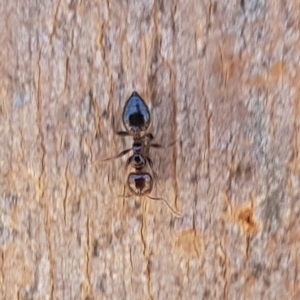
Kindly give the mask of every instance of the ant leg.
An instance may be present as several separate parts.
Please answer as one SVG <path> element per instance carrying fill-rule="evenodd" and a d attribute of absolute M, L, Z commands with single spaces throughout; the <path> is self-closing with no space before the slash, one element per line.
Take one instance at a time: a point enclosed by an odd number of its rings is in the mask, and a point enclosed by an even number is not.
<path fill-rule="evenodd" d="M 161 148 L 160 149 L 162 148 L 166 148 L 165 147 L 159 144 L 150 144 L 149 147 L 157 148 Z"/>
<path fill-rule="evenodd" d="M 177 211 L 173 208 L 171 206 L 165 199 L 161 198 L 157 198 L 151 197 L 147 195 L 148 198 L 152 200 L 154 200 L 163 201 L 167 206 L 173 214 L 175 217 L 180 218 L 183 216 Z"/>
<path fill-rule="evenodd" d="M 131 161 L 133 156 L 130 156 L 127 160 L 125 165 L 125 169 L 127 169 Z"/>
<path fill-rule="evenodd" d="M 153 143 L 154 144 L 149 144 L 148 147 L 159 148 L 167 148 L 172 146 L 178 141 L 175 141 L 166 146 L 162 146 L 161 144 Z M 151 142 L 154 138 L 154 137 L 152 133 L 147 133 L 149 134 L 146 134 L 142 137 L 143 139 L 148 138 Z"/>
<path fill-rule="evenodd" d="M 157 183 L 158 180 L 158 176 L 154 170 L 153 169 L 153 164 L 152 160 L 148 157 L 146 157 L 146 159 L 152 171 L 153 175 L 154 178 Z"/>
<path fill-rule="evenodd" d="M 166 146 L 163 146 L 159 144 L 154 143 L 149 145 L 149 147 L 157 148 L 161 149 L 162 148 L 168 148 L 176 144 L 177 141 L 175 141 Z"/>
<path fill-rule="evenodd" d="M 152 160 L 148 157 L 146 157 L 146 159 L 151 169 L 153 168 L 153 164 Z"/>
<path fill-rule="evenodd" d="M 128 136 L 132 135 L 128 132 L 124 131 L 120 131 L 116 132 L 117 135 L 122 136 Z"/>
<path fill-rule="evenodd" d="M 117 156 L 105 159 L 106 160 L 102 160 L 102 162 L 110 160 L 119 158 L 123 156 L 132 150 L 132 148 L 128 149 L 127 149 L 118 154 Z"/>
<path fill-rule="evenodd" d="M 126 191 L 126 185 L 124 185 L 123 194 L 122 195 L 118 195 L 119 198 L 123 198 L 123 207 L 124 205 L 124 198 L 129 198 L 133 196 L 131 195 L 125 195 Z"/>
<path fill-rule="evenodd" d="M 154 139 L 154 137 L 152 133 L 148 133 L 146 134 L 141 138 L 145 139 L 143 138 L 148 138 L 150 141 Z"/>

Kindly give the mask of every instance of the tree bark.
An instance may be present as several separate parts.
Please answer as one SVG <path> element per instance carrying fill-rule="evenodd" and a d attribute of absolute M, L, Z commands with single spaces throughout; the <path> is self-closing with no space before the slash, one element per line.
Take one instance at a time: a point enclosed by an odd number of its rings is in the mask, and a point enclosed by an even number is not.
<path fill-rule="evenodd" d="M 0 6 L 1 52 L 0 83 L 0 299 L 300 299 L 299 255 L 300 245 L 299 127 L 300 123 L 299 27 L 300 11 L 297 1 L 116 1 L 64 1 L 2 0 Z M 150 155 L 159 180 L 150 196 L 164 198 L 183 215 L 175 218 L 163 202 L 135 196 L 125 198 L 118 195 L 127 195 L 125 158 L 100 162 L 131 147 L 132 138 L 118 137 L 114 132 L 122 129 L 122 108 L 133 90 L 137 90 L 149 107 L 152 119 L 150 131 L 155 135 L 155 142 L 166 145 L 176 140 L 175 146 L 164 149 L 151 149 Z"/>

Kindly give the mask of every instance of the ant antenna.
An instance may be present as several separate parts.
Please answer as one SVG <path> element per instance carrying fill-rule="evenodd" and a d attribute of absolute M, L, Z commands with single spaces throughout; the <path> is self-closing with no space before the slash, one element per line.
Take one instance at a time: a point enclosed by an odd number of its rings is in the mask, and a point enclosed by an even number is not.
<path fill-rule="evenodd" d="M 180 214 L 181 213 L 177 211 L 173 208 L 171 206 L 165 199 L 161 198 L 157 198 L 146 195 L 144 195 L 148 198 L 152 200 L 160 201 L 164 202 L 169 209 L 176 218 L 180 218 L 183 216 Z M 134 195 L 118 195 L 118 197 L 120 197 L 129 198 L 133 196 Z"/>
<path fill-rule="evenodd" d="M 183 216 L 180 214 L 181 213 L 177 211 L 173 208 L 171 206 L 165 199 L 161 198 L 157 198 L 151 197 L 147 195 L 146 194 L 147 198 L 148 198 L 152 200 L 163 201 L 173 214 L 175 217 L 180 218 Z"/>

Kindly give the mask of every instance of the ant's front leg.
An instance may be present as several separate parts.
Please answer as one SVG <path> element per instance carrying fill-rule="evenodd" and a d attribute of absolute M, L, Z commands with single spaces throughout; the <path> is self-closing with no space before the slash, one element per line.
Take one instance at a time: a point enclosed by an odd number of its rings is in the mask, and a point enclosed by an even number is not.
<path fill-rule="evenodd" d="M 146 144 L 148 148 L 149 147 L 160 148 L 165 148 L 162 145 L 154 143 L 155 144 L 151 144 L 151 142 L 154 138 L 153 134 L 152 133 L 149 133 L 145 134 L 142 138 L 143 140 L 148 139 Z"/>
<path fill-rule="evenodd" d="M 112 119 L 112 123 L 111 121 L 113 129 L 113 130 L 115 134 L 122 136 L 130 136 L 131 134 L 129 132 L 125 131 L 116 131 L 115 128 L 115 121 L 113 116 Z"/>
<path fill-rule="evenodd" d="M 146 157 L 146 159 L 150 167 L 153 174 L 153 176 L 156 182 L 158 181 L 158 176 L 154 170 L 153 169 L 153 164 L 152 160 L 148 157 Z"/>
<path fill-rule="evenodd" d="M 149 147 L 158 148 L 158 149 L 165 148 L 165 147 L 159 144 L 153 143 L 154 144 L 150 144 Z"/>
<path fill-rule="evenodd" d="M 111 120 L 111 125 L 113 129 L 113 131 L 115 134 L 119 134 L 120 133 L 121 136 L 122 134 L 122 132 L 119 132 L 115 129 L 115 119 L 113 116 Z"/>
<path fill-rule="evenodd" d="M 133 157 L 134 156 L 130 156 L 127 160 L 125 165 L 125 169 L 127 169 Z"/>

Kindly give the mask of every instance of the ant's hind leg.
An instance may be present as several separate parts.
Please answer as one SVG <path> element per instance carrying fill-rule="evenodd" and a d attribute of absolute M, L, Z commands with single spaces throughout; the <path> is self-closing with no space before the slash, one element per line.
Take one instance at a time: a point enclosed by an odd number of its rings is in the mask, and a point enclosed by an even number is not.
<path fill-rule="evenodd" d="M 155 144 L 150 144 L 149 147 L 157 148 L 160 149 L 165 148 L 165 147 L 159 144 L 157 144 L 153 143 Z"/>
<path fill-rule="evenodd" d="M 124 131 L 117 131 L 116 134 L 120 136 L 130 136 L 132 135 L 128 132 Z"/>
<path fill-rule="evenodd" d="M 152 160 L 148 157 L 146 157 L 146 159 L 151 169 L 153 168 L 153 164 Z"/>
<path fill-rule="evenodd" d="M 113 116 L 112 118 L 111 125 L 113 129 L 114 133 L 120 136 L 130 136 L 131 134 L 129 132 L 125 131 L 117 131 L 115 128 L 115 121 Z"/>
<path fill-rule="evenodd" d="M 151 142 L 154 138 L 154 137 L 152 133 L 148 133 L 146 134 L 141 138 L 145 139 L 146 138 L 150 140 Z"/>

